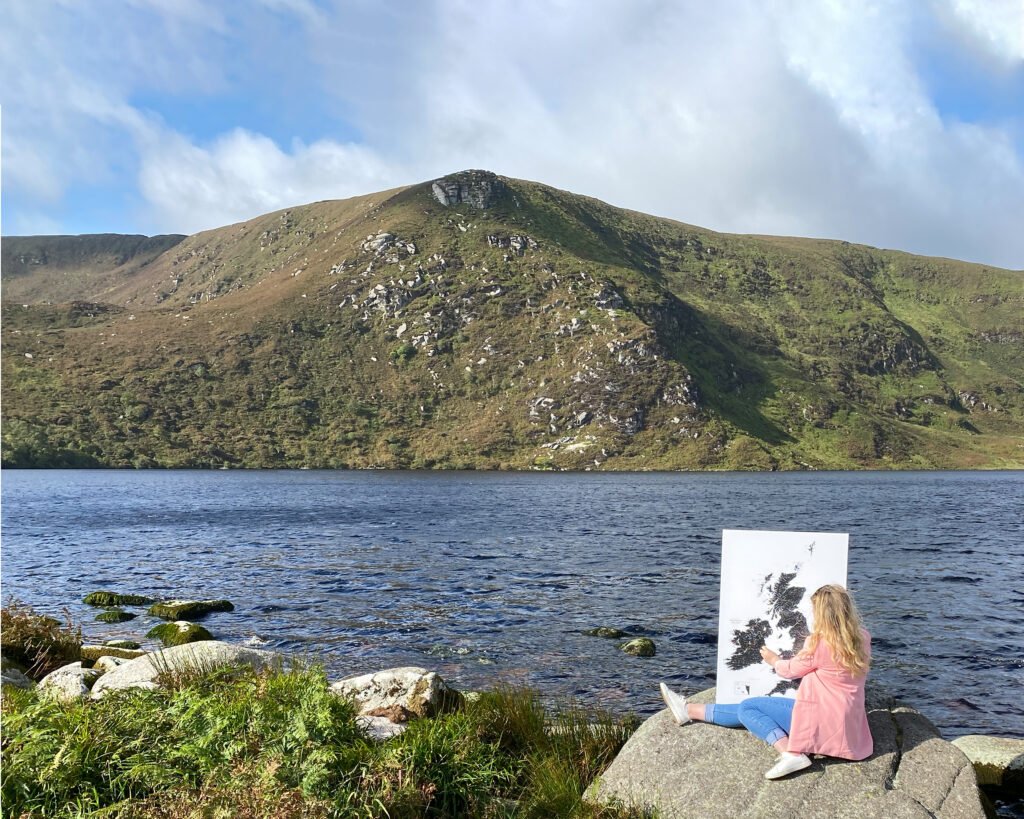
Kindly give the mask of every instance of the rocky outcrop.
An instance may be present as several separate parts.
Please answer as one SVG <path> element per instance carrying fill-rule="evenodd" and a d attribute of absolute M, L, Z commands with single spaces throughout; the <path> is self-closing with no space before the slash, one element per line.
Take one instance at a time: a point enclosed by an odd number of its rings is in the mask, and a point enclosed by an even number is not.
<path fill-rule="evenodd" d="M 281 657 L 277 653 L 238 646 L 219 641 L 204 641 L 165 649 L 148 654 L 126 663 L 100 677 L 93 688 L 91 697 L 100 698 L 110 691 L 131 688 L 159 688 L 157 680 L 159 674 L 211 669 L 222 666 L 245 665 L 261 668 L 272 666 L 280 662 Z"/>
<path fill-rule="evenodd" d="M 936 727 L 926 717 L 878 692 L 868 692 L 868 716 L 874 741 L 874 755 L 858 763 L 817 756 L 812 767 L 782 780 L 766 781 L 763 774 L 776 762 L 776 752 L 750 733 L 697 722 L 678 727 L 667 709 L 648 719 L 626 744 L 610 767 L 587 791 L 586 800 L 606 804 L 617 802 L 657 811 L 665 819 L 676 817 L 801 817 L 805 819 L 926 819 L 983 819 L 985 814 L 980 801 L 974 770 L 966 756 L 952 744 L 942 740 Z M 713 702 L 714 688 L 689 699 L 694 702 Z"/>
<path fill-rule="evenodd" d="M 976 735 L 967 735 L 953 740 L 953 744 L 961 750 L 972 763 L 980 785 L 1004 788 L 1019 794 L 1024 794 L 1024 739 L 1007 737 Z"/>
<path fill-rule="evenodd" d="M 505 189 L 505 184 L 494 174 L 484 171 L 467 171 L 436 180 L 432 184 L 432 192 L 439 203 L 445 206 L 467 204 L 477 209 L 486 209 L 495 205 Z"/>
<path fill-rule="evenodd" d="M 90 668 L 83 668 L 82 663 L 78 661 L 64 666 L 52 672 L 42 679 L 39 684 L 40 692 L 64 702 L 71 702 L 82 699 L 88 695 L 89 691 L 101 672 Z"/>

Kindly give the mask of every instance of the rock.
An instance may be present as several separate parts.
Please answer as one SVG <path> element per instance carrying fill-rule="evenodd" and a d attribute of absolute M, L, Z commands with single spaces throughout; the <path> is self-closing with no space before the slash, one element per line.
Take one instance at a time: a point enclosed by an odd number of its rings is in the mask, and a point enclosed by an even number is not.
<path fill-rule="evenodd" d="M 651 657 L 656 655 L 656 648 L 654 642 L 648 638 L 636 638 L 620 645 L 620 649 L 626 653 L 634 656 L 643 657 Z"/>
<path fill-rule="evenodd" d="M 127 639 L 112 639 L 104 642 L 102 646 L 123 649 L 132 649 L 136 650 L 141 648 L 141 645 L 135 641 Z"/>
<path fill-rule="evenodd" d="M 105 673 L 111 671 L 120 666 L 130 661 L 130 660 L 118 657 L 110 656 L 102 656 L 94 664 L 93 668 L 101 673 Z"/>
<path fill-rule="evenodd" d="M 99 607 L 128 605 L 133 606 L 145 606 L 157 602 L 155 599 L 139 595 L 129 594 L 124 594 L 108 591 L 96 591 L 86 596 L 82 601 L 86 604 Z"/>
<path fill-rule="evenodd" d="M 798 815 L 804 819 L 910 819 L 932 817 L 943 819 L 983 819 L 984 815 L 971 763 L 958 748 L 942 740 L 936 727 L 922 715 L 869 688 L 868 717 L 874 741 L 874 755 L 857 763 L 817 755 L 811 768 L 783 780 L 769 781 L 762 776 L 776 761 L 776 751 L 746 731 L 699 723 L 677 726 L 667 708 L 646 721 L 628 741 L 610 767 L 586 790 L 585 801 L 607 805 L 615 801 L 647 810 L 656 809 L 660 817 L 786 817 Z M 713 702 L 714 688 L 687 699 L 693 702 Z"/>
<path fill-rule="evenodd" d="M 401 667 L 345 679 L 331 685 L 331 690 L 337 694 L 352 699 L 360 715 L 367 715 L 378 710 L 398 705 L 420 718 L 433 716 L 452 707 L 459 699 L 458 692 L 450 689 L 436 673 L 419 667 Z"/>
<path fill-rule="evenodd" d="M 158 624 L 148 631 L 146 635 L 148 638 L 157 639 L 166 647 L 182 645 L 195 642 L 212 640 L 214 638 L 209 631 L 200 625 L 186 621 L 174 621 L 176 622 Z"/>
<path fill-rule="evenodd" d="M 229 612 L 234 610 L 233 604 L 227 600 L 172 600 L 154 604 L 148 609 L 148 614 L 167 620 L 173 621 L 195 619 L 212 612 Z"/>
<path fill-rule="evenodd" d="M 376 742 L 384 742 L 401 734 L 408 728 L 407 724 L 393 722 L 385 716 L 375 716 L 363 715 L 356 718 L 356 724 L 367 738 Z"/>
<path fill-rule="evenodd" d="M 99 659 L 104 656 L 112 656 L 127 659 L 134 659 L 144 655 L 148 652 L 141 650 L 125 649 L 103 645 L 101 646 L 90 645 L 81 647 L 81 658 L 87 667 Z"/>
<path fill-rule="evenodd" d="M 620 639 L 628 636 L 627 632 L 617 629 L 609 627 L 598 627 L 583 632 L 584 635 L 605 638 L 616 639 Z"/>
<path fill-rule="evenodd" d="M 1020 794 L 1024 792 L 1024 739 L 1007 737 L 976 735 L 967 735 L 953 740 L 952 744 L 959 748 L 972 763 L 980 785 L 1005 788 Z"/>
<path fill-rule="evenodd" d="M 259 669 L 275 665 L 281 661 L 280 655 L 274 652 L 246 648 L 220 641 L 204 641 L 163 649 L 132 660 L 103 675 L 92 688 L 92 698 L 100 698 L 111 690 L 120 690 L 130 688 L 158 688 L 156 678 L 163 672 L 185 671 L 191 669 L 210 669 L 223 666 L 248 665 Z"/>
<path fill-rule="evenodd" d="M 13 666 L 4 667 L 0 673 L 0 687 L 7 686 L 11 686 L 16 688 L 29 689 L 34 685 L 33 681 L 22 671 Z"/>
<path fill-rule="evenodd" d="M 100 622 L 111 623 L 115 623 L 126 622 L 136 618 L 137 614 L 118 609 L 107 610 L 96 615 L 95 620 Z"/>
<path fill-rule="evenodd" d="M 434 181 L 432 185 L 432 192 L 439 203 L 448 206 L 464 203 L 478 209 L 485 209 L 494 205 L 505 189 L 505 184 L 492 173 L 484 171 L 466 171 Z"/>
<path fill-rule="evenodd" d="M 72 702 L 83 698 L 88 695 L 90 688 L 101 672 L 88 668 L 83 668 L 81 661 L 63 666 L 45 676 L 39 683 L 39 690 L 47 696 L 53 697 L 63 702 Z"/>
<path fill-rule="evenodd" d="M 417 716 L 400 704 L 395 703 L 389 706 L 383 706 L 364 712 L 363 716 L 372 717 L 384 717 L 395 723 L 406 723 L 413 719 Z"/>

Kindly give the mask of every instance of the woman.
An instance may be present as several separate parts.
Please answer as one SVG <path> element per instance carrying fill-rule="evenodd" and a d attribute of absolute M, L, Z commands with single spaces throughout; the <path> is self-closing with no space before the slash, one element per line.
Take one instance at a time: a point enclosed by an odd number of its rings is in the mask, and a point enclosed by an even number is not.
<path fill-rule="evenodd" d="M 777 764 L 764 775 L 769 779 L 778 779 L 812 765 L 807 754 L 814 753 L 861 761 L 872 754 L 873 746 L 864 704 L 864 689 L 870 661 L 870 635 L 861 626 L 858 612 L 848 592 L 839 585 L 825 585 L 811 595 L 814 629 L 797 655 L 787 661 L 763 645 L 760 651 L 762 658 L 771 665 L 779 676 L 788 679 L 802 678 L 795 700 L 788 697 L 752 697 L 736 705 L 702 705 L 686 703 L 685 698 L 661 684 L 662 696 L 679 725 L 695 720 L 731 727 L 743 726 L 773 746 L 781 754 Z"/>

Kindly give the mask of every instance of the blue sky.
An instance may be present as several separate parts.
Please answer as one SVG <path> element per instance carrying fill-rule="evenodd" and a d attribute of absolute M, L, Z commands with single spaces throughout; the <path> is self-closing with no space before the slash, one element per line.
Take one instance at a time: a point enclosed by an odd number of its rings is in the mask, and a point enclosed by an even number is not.
<path fill-rule="evenodd" d="M 1024 3 L 1020 0 L 722 0 L 544 0 L 404 0 L 252 0 L 220 3 L 197 0 L 5 0 L 0 33 L 2 233 L 195 232 L 308 201 L 353 196 L 474 167 L 544 182 L 628 207 L 723 231 L 827 237 L 1024 269 Z"/>

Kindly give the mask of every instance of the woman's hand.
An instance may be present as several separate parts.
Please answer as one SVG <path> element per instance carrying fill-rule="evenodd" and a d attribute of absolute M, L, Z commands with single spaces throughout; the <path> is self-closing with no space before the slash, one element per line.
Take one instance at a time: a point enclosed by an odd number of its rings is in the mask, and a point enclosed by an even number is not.
<path fill-rule="evenodd" d="M 770 649 L 766 646 L 762 646 L 760 649 L 760 653 L 763 660 L 773 667 L 781 659 L 780 655 Z"/>

